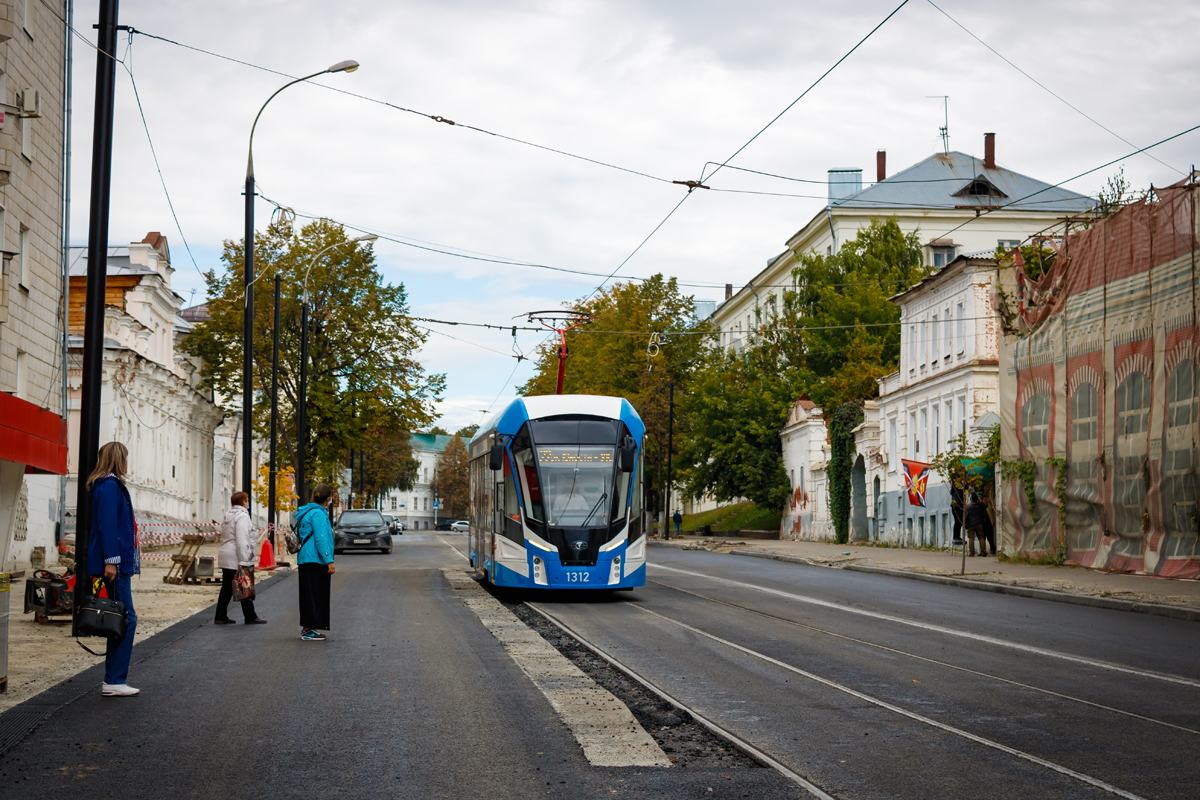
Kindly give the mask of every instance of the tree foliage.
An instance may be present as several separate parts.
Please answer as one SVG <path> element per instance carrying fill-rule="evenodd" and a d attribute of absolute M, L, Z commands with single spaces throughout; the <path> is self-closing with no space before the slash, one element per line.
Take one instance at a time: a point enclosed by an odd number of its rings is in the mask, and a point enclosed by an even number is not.
<path fill-rule="evenodd" d="M 294 470 L 297 466 L 296 410 L 300 368 L 301 284 L 311 263 L 307 419 L 311 438 L 308 444 L 308 478 L 334 485 L 350 451 L 371 444 L 373 432 L 420 429 L 432 421 L 432 406 L 442 392 L 445 376 L 426 373 L 415 355 L 426 336 L 409 320 L 404 286 L 383 283 L 370 246 L 351 245 L 342 226 L 323 220 L 308 224 L 295 235 L 289 226 L 277 224 L 255 234 L 254 333 L 253 361 L 255 433 L 264 440 L 269 434 L 274 275 L 282 276 L 280 348 L 280 442 Z M 240 408 L 243 334 L 243 241 L 225 241 L 221 269 L 207 271 L 209 321 L 201 323 L 183 342 L 184 351 L 203 358 L 202 379 L 233 412 Z M 313 263 L 313 257 L 328 246 L 337 245 Z"/>
<path fill-rule="evenodd" d="M 829 433 L 831 448 L 830 462 L 828 467 L 830 512 L 835 532 L 836 543 L 843 544 L 848 541 L 851 506 L 851 483 L 855 449 L 853 431 L 863 420 L 863 402 L 860 398 L 843 402 L 835 411 L 829 423 Z"/>
<path fill-rule="evenodd" d="M 591 314 L 591 321 L 566 335 L 569 355 L 563 393 L 625 397 L 638 412 L 646 426 L 644 473 L 648 508 L 657 511 L 662 487 L 666 483 L 665 464 L 668 442 L 669 400 L 673 384 L 676 406 L 674 425 L 675 451 L 690 426 L 681 402 L 692 390 L 693 369 L 706 350 L 704 341 L 709 323 L 696 323 L 692 298 L 681 294 L 675 278 L 666 279 L 660 274 L 640 283 L 618 283 L 570 306 L 571 310 Z M 554 394 L 557 379 L 558 353 L 556 342 L 548 342 L 536 355 L 537 373 L 518 390 L 521 395 Z"/>
<path fill-rule="evenodd" d="M 710 491 L 722 503 L 742 496 L 774 510 L 782 507 L 791 490 L 783 468 L 780 435 L 791 404 L 803 393 L 826 410 L 878 395 L 878 379 L 896 370 L 900 347 L 899 309 L 888 298 L 911 287 L 927 274 L 918 233 L 904 234 L 893 218 L 874 220 L 834 254 L 803 253 L 792 273 L 793 286 L 782 293 L 782 303 L 759 306 L 757 324 L 737 353 L 716 347 L 703 359 L 685 410 L 692 427 L 683 452 L 686 492 L 694 497 Z"/>
<path fill-rule="evenodd" d="M 434 497 L 439 498 L 443 504 L 443 511 L 448 518 L 467 518 L 469 501 L 468 468 L 468 454 L 466 446 L 462 438 L 456 434 L 449 442 L 443 452 L 438 456 L 436 464 L 436 475 L 432 485 Z"/>
<path fill-rule="evenodd" d="M 374 425 L 366 431 L 362 444 L 353 456 L 352 471 L 352 485 L 355 489 L 355 503 L 357 507 L 373 508 L 379 498 L 392 490 L 410 491 L 415 485 L 419 463 L 413 454 L 408 433 L 395 425 Z"/>

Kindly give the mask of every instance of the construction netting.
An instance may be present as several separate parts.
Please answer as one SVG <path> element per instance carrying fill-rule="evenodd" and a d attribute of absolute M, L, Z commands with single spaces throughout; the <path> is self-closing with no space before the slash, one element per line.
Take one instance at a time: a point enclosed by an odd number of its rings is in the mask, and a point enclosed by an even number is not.
<path fill-rule="evenodd" d="M 1200 333 L 1197 298 L 1200 288 L 1200 255 L 1197 251 L 1197 185 L 1194 178 L 1152 193 L 1101 221 L 1068 223 L 1061 235 L 1046 242 L 1056 252 L 1052 264 L 1039 277 L 1016 257 L 1015 323 L 1019 332 L 1005 335 L 1001 348 L 1000 406 L 1004 467 L 999 508 L 1003 546 L 1020 552 L 1058 554 L 1069 563 L 1106 570 L 1194 578 L 1200 575 L 1200 511 Z"/>

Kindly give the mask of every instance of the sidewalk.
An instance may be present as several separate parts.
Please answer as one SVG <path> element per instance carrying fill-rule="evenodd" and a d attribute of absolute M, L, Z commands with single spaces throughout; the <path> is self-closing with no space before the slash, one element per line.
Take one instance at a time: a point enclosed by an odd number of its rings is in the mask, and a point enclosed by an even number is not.
<path fill-rule="evenodd" d="M 887 574 L 998 592 L 1196 620 L 1200 621 L 1200 581 L 1158 578 L 1153 576 L 1109 573 L 1075 567 L 1039 566 L 999 562 L 995 557 L 966 557 L 966 575 L 961 575 L 962 557 L 960 552 L 938 551 L 784 540 L 762 541 L 672 534 L 670 542 L 652 540 L 652 544 L 768 558 L 847 570 Z"/>
<path fill-rule="evenodd" d="M 51 623 L 35 623 L 33 614 L 22 614 L 25 583 L 23 578 L 12 583 L 9 629 L 8 691 L 0 695 L 0 713 L 104 660 L 84 652 L 72 636 L 70 617 L 57 617 Z M 135 642 L 140 642 L 215 603 L 220 585 L 173 585 L 162 582 L 168 568 L 168 562 L 146 560 L 141 563 L 142 573 L 133 578 L 131 584 L 138 621 Z M 201 546 L 200 556 L 215 556 L 218 544 L 212 543 Z M 89 639 L 84 642 L 98 652 L 102 652 L 104 640 Z M 232 603 L 231 617 L 241 621 L 240 607 Z M 260 583 L 271 574 L 263 572 L 257 576 Z M 274 574 L 288 571 L 283 567 Z M 130 680 L 136 685 L 136 676 Z"/>

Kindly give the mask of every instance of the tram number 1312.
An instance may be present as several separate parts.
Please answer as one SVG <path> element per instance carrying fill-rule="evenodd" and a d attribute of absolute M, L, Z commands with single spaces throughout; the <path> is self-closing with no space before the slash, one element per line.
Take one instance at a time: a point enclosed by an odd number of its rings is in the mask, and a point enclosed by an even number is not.
<path fill-rule="evenodd" d="M 565 573 L 566 581 L 574 583 L 579 582 L 589 582 L 590 578 L 590 574 L 582 571 L 566 571 Z"/>

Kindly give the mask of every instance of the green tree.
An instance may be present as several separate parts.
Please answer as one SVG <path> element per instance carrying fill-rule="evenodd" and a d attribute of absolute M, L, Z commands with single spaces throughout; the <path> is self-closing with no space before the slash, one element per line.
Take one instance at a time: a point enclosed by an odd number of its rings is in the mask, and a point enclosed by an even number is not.
<path fill-rule="evenodd" d="M 684 411 L 692 426 L 682 452 L 686 491 L 693 497 L 710 491 L 722 503 L 742 496 L 770 509 L 781 508 L 791 490 L 783 469 L 780 433 L 793 400 L 805 393 L 822 408 L 837 409 L 844 403 L 869 399 L 878 393 L 878 379 L 896 370 L 900 346 L 899 309 L 888 298 L 911 287 L 927 274 L 918 233 L 904 234 L 894 219 L 875 219 L 832 255 L 810 253 L 802 255 L 792 273 L 793 287 L 783 292 L 781 306 L 761 308 L 756 329 L 748 333 L 744 348 L 736 354 L 716 347 L 700 365 Z"/>
<path fill-rule="evenodd" d="M 296 413 L 299 377 L 301 283 L 314 256 L 330 245 L 338 245 L 319 258 L 309 278 L 310 307 L 308 397 L 308 478 L 334 484 L 351 450 L 364 446 L 373 430 L 416 430 L 432 422 L 432 407 L 442 392 L 445 376 L 427 374 L 415 355 L 426 336 L 409 320 L 404 286 L 383 283 L 370 246 L 350 245 L 343 227 L 322 219 L 308 224 L 295 235 L 289 226 L 276 224 L 256 234 L 255 251 L 253 380 L 255 392 L 255 433 L 264 439 L 269 435 L 273 277 L 282 276 L 280 351 L 280 443 L 295 470 L 297 463 Z M 203 359 L 201 378 L 233 411 L 241 392 L 243 293 L 243 241 L 225 241 L 221 269 L 207 272 L 209 321 L 200 324 L 183 340 L 183 350 Z"/>
<path fill-rule="evenodd" d="M 617 396 L 626 398 L 640 415 L 646 427 L 644 471 L 648 508 L 658 510 L 661 487 L 666 483 L 665 468 L 668 434 L 670 388 L 673 384 L 676 406 L 674 423 L 676 453 L 690 423 L 681 411 L 681 400 L 691 391 L 692 371 L 704 353 L 708 322 L 696 323 L 692 298 L 681 293 L 675 279 L 666 279 L 660 274 L 640 283 L 618 283 L 570 306 L 571 310 L 590 314 L 592 320 L 566 335 L 569 355 L 563 393 Z M 522 395 L 554 394 L 559 364 L 557 342 L 549 341 L 536 355 L 537 373 L 517 391 Z"/>
<path fill-rule="evenodd" d="M 455 435 L 462 438 L 465 442 L 473 438 L 479 428 L 479 424 L 473 424 L 462 427 L 455 434 Z"/>
<path fill-rule="evenodd" d="M 829 506 L 837 543 L 842 544 L 848 542 L 851 507 L 851 485 L 854 456 L 854 440 L 853 429 L 863 421 L 863 403 L 860 398 L 842 403 L 835 411 L 829 423 L 829 431 L 831 450 L 828 472 L 829 480 Z"/>
<path fill-rule="evenodd" d="M 356 454 L 352 465 L 357 500 L 361 500 L 360 507 L 374 507 L 378 498 L 393 490 L 411 491 L 417 478 L 418 462 L 413 456 L 409 434 L 400 428 L 386 423 L 374 426 L 366 431 L 360 447 L 361 457 Z M 362 492 L 357 490 L 361 484 Z"/>
<path fill-rule="evenodd" d="M 442 501 L 444 515 L 449 518 L 467 518 L 469 500 L 468 467 L 468 455 L 466 446 L 462 438 L 456 435 L 450 440 L 445 449 L 437 458 L 435 480 L 431 483 L 434 496 Z"/>

